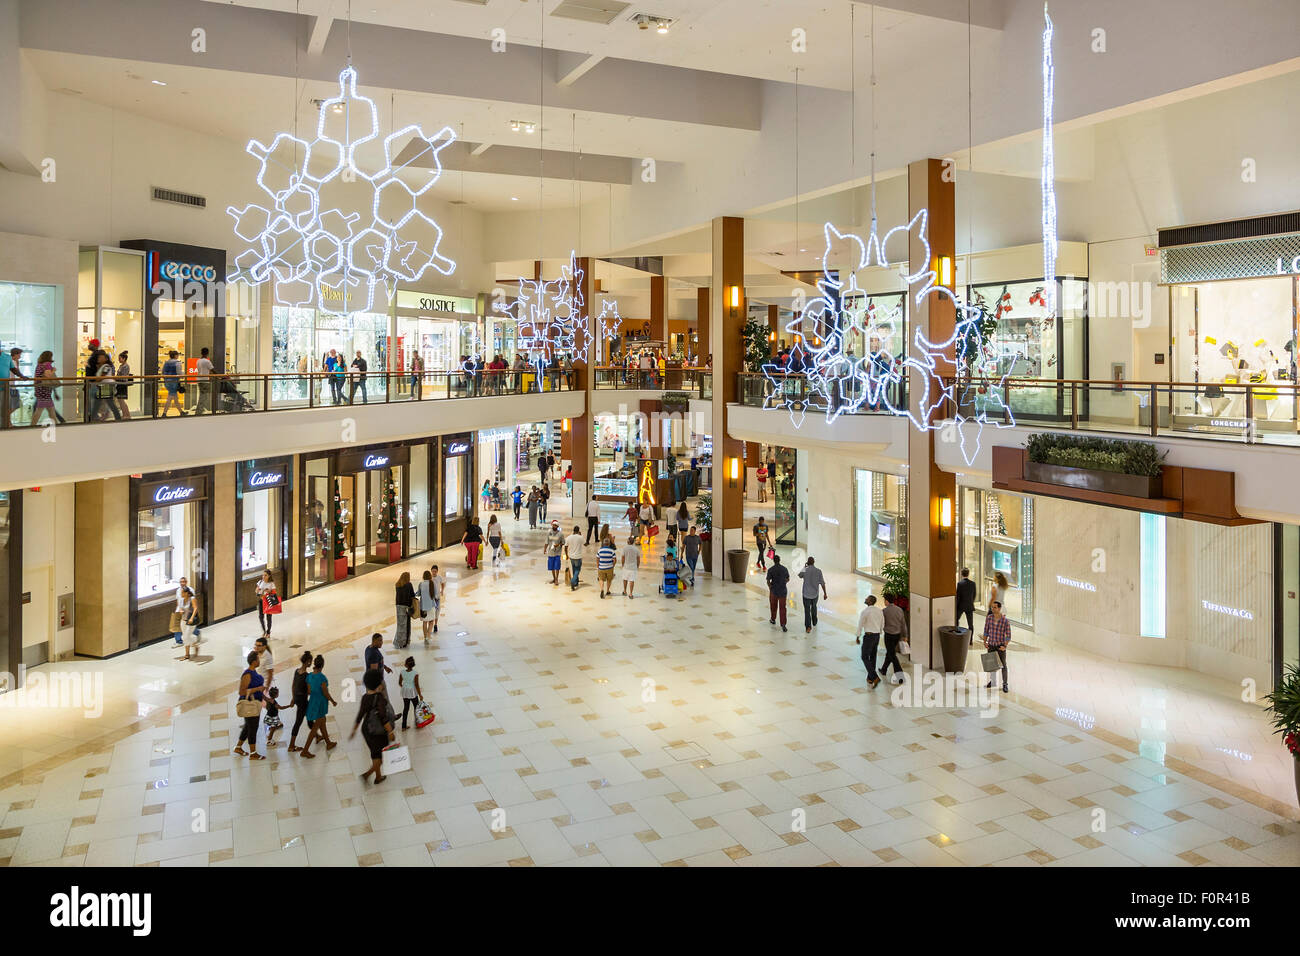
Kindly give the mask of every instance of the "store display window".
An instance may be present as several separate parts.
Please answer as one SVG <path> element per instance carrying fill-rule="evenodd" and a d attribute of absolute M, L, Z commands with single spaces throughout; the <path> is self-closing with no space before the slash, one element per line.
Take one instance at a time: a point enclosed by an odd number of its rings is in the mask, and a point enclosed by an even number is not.
<path fill-rule="evenodd" d="M 866 576 L 879 577 L 883 566 L 908 551 L 908 520 L 907 479 L 901 476 L 858 469 L 854 469 L 855 529 L 855 571 Z"/>
<path fill-rule="evenodd" d="M 971 569 L 971 579 L 977 583 L 977 607 L 984 612 L 992 588 L 1002 577 L 1007 583 L 1001 598 L 1004 612 L 1011 620 L 1025 626 L 1032 626 L 1034 614 L 1034 499 L 1008 493 L 962 487 L 959 496 L 959 566 Z"/>

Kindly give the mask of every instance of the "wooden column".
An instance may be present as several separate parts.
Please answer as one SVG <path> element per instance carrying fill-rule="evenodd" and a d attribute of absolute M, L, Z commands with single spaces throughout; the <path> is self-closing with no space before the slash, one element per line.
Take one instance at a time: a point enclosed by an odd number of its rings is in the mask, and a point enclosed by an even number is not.
<path fill-rule="evenodd" d="M 666 281 L 664 276 L 651 276 L 650 285 L 650 335 L 652 340 L 667 342 L 666 299 Z"/>
<path fill-rule="evenodd" d="M 773 357 L 778 353 L 778 342 L 780 337 L 779 320 L 779 307 L 771 303 L 768 308 L 769 344 L 769 355 Z"/>
<path fill-rule="evenodd" d="M 698 333 L 697 354 L 697 365 L 701 367 L 705 365 L 710 352 L 710 313 L 711 291 L 707 286 L 697 290 L 697 329 Z"/>
<path fill-rule="evenodd" d="M 938 666 L 942 664 L 935 628 L 955 622 L 956 544 L 956 476 L 937 467 L 934 453 L 936 432 L 912 428 L 909 432 L 909 474 L 910 624 L 914 658 L 923 665 Z M 928 210 L 926 235 L 929 245 L 929 268 L 940 274 L 942 261 L 948 258 L 950 281 L 955 281 L 955 184 L 944 179 L 941 159 L 915 161 L 908 167 L 909 219 L 922 210 Z M 955 305 L 949 297 L 934 291 L 914 307 L 911 326 L 921 331 L 930 342 L 949 342 L 955 329 Z M 941 385 L 913 367 L 908 380 L 910 410 L 919 422 L 925 420 L 919 404 L 928 383 L 931 396 Z M 927 250 L 914 229 L 910 237 L 909 256 L 912 271 L 923 264 Z M 951 527 L 940 527 L 942 503 L 947 500 Z M 952 368 L 954 347 L 948 346 L 948 363 L 939 362 L 940 368 Z M 926 361 L 917 351 L 914 336 L 909 346 L 913 357 Z"/>
<path fill-rule="evenodd" d="M 712 276 L 708 327 L 713 359 L 712 423 L 713 457 L 713 574 L 726 576 L 725 553 L 727 549 L 744 547 L 743 527 L 744 443 L 728 435 L 728 405 L 738 401 L 737 374 L 743 370 L 744 351 L 742 333 L 747 308 L 744 291 L 744 219 L 737 217 L 717 217 L 712 222 Z M 731 478 L 734 458 L 737 477 Z"/>

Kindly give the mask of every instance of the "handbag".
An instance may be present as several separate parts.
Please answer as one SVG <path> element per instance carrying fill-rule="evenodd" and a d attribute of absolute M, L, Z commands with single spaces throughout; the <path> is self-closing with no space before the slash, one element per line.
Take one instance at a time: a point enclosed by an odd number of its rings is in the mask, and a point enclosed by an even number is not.
<path fill-rule="evenodd" d="M 420 601 L 418 595 L 412 598 L 410 609 L 410 615 L 414 618 L 418 618 L 422 616 Z"/>
<path fill-rule="evenodd" d="M 261 708 L 261 703 L 254 699 L 245 698 L 241 697 L 237 702 L 236 709 L 236 713 L 239 718 L 246 718 L 256 717 L 260 714 Z"/>
<path fill-rule="evenodd" d="M 282 603 L 277 593 L 273 591 L 264 592 L 262 602 L 264 614 L 270 615 L 281 613 L 282 609 Z"/>
<path fill-rule="evenodd" d="M 509 544 L 503 541 L 502 546 L 502 550 L 505 556 L 509 557 L 511 553 Z"/>
<path fill-rule="evenodd" d="M 416 719 L 415 724 L 417 729 L 425 727 L 434 722 L 436 716 L 432 708 L 424 700 L 420 700 L 417 704 L 416 709 Z"/>
<path fill-rule="evenodd" d="M 648 529 L 648 536 L 652 537 L 656 536 L 659 532 L 659 527 L 655 524 L 651 524 Z"/>
<path fill-rule="evenodd" d="M 409 749 L 404 745 L 394 743 L 385 748 L 382 752 L 381 768 L 384 775 L 403 772 L 411 769 L 411 760 Z"/>
<path fill-rule="evenodd" d="M 1002 665 L 998 654 L 994 651 L 987 651 L 980 655 L 981 664 L 983 672 L 988 673 L 994 673 L 1000 670 Z"/>

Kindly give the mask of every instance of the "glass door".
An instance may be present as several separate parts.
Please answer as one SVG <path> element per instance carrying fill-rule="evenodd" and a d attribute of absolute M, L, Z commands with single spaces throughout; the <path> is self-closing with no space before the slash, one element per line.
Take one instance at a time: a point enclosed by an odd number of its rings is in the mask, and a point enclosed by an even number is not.
<path fill-rule="evenodd" d="M 797 542 L 797 523 L 796 454 L 794 449 L 783 447 L 776 448 L 777 474 L 769 479 L 773 487 L 775 507 L 774 527 L 776 544 L 793 545 Z"/>
<path fill-rule="evenodd" d="M 333 578 L 332 530 L 334 490 L 328 475 L 329 459 L 319 458 L 306 462 L 304 488 L 304 514 L 302 527 L 303 589 L 307 590 L 330 582 Z"/>

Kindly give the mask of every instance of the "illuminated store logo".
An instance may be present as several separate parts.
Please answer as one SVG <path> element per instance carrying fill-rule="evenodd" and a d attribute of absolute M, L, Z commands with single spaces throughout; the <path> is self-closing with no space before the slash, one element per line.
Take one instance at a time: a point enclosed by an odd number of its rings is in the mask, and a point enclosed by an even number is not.
<path fill-rule="evenodd" d="M 1202 605 L 1204 609 L 1218 613 L 1246 620 L 1254 620 L 1253 615 L 1251 611 L 1226 606 L 1204 600 L 1201 601 Z"/>
<path fill-rule="evenodd" d="M 1244 428 L 1248 425 L 1245 420 L 1217 419 L 1211 419 L 1210 425 L 1216 427 L 1240 428 Z"/>
<path fill-rule="evenodd" d="M 370 454 L 365 457 L 363 461 L 363 467 L 367 469 L 377 468 L 387 466 L 390 460 L 387 455 L 380 455 Z"/>
<path fill-rule="evenodd" d="M 477 434 L 478 441 L 481 443 L 490 443 L 508 440 L 517 436 L 514 428 L 496 428 L 494 429 L 480 430 Z"/>
<path fill-rule="evenodd" d="M 1095 717 L 1066 707 L 1059 707 L 1055 709 L 1055 715 L 1059 718 L 1074 723 L 1083 729 L 1090 730 L 1095 726 Z"/>
<path fill-rule="evenodd" d="M 457 441 L 449 444 L 446 453 L 449 456 L 454 456 L 466 454 L 469 450 L 470 446 L 467 442 L 461 442 Z"/>
<path fill-rule="evenodd" d="M 452 313 L 473 314 L 477 311 L 474 298 L 439 295 L 406 291 L 397 291 L 396 302 L 398 308 L 419 311 L 426 311 Z"/>
<path fill-rule="evenodd" d="M 1287 262 L 1282 257 L 1278 257 L 1276 261 L 1276 274 L 1280 275 L 1293 274 L 1300 274 L 1300 254 Z"/>
<path fill-rule="evenodd" d="M 828 525 L 839 526 L 840 523 L 838 519 L 818 513 L 818 519 Z"/>
<path fill-rule="evenodd" d="M 160 266 L 160 275 L 166 279 L 198 280 L 208 282 L 213 282 L 217 280 L 217 270 L 212 266 L 204 266 L 196 264 L 182 263 L 171 260 L 164 260 Z"/>
<path fill-rule="evenodd" d="M 1096 585 L 1089 582 L 1081 581 L 1058 575 L 1056 577 L 1059 584 L 1072 587 L 1081 590 L 1095 593 L 1097 589 Z"/>
<path fill-rule="evenodd" d="M 374 101 L 357 93 L 357 72 L 349 65 L 339 76 L 339 94 L 322 102 L 315 139 L 309 143 L 283 131 L 268 145 L 252 139 L 245 150 L 261 163 L 256 182 L 269 198 L 269 205 L 228 206 L 226 211 L 235 221 L 234 232 L 250 246 L 235 258 L 233 278 L 245 278 L 254 283 L 273 282 L 277 303 L 291 307 L 343 302 L 336 310 L 348 314 L 372 309 L 376 286 L 382 286 L 391 300 L 399 283 L 415 283 L 431 268 L 444 275 L 452 274 L 456 264 L 438 251 L 443 229 L 417 207 L 442 174 L 439 153 L 456 139 L 449 126 L 429 137 L 413 123 L 382 138 L 383 166 L 371 172 L 358 168 L 356 152 L 380 141 L 378 114 Z M 366 193 L 360 208 L 327 205 L 341 182 Z M 400 150 L 403 160 L 395 165 L 394 156 Z"/>
<path fill-rule="evenodd" d="M 186 500 L 195 494 L 195 487 L 174 487 L 167 485 L 163 485 L 156 490 L 153 497 L 154 503 L 167 503 Z"/>
<path fill-rule="evenodd" d="M 280 484 L 284 479 L 284 471 L 268 472 L 255 471 L 248 476 L 248 486 L 252 488 L 258 488 L 272 486 Z"/>

